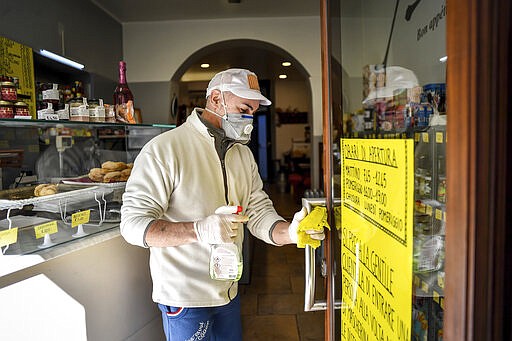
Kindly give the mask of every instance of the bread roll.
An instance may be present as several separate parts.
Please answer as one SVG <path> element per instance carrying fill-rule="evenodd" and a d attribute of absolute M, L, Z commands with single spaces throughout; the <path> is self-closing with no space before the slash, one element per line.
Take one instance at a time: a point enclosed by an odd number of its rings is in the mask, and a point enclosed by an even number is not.
<path fill-rule="evenodd" d="M 97 182 L 103 182 L 104 174 L 108 173 L 107 172 L 100 168 L 92 168 L 89 173 L 88 176 L 92 181 Z"/>
<path fill-rule="evenodd" d="M 122 162 L 107 161 L 102 164 L 101 168 L 108 171 L 108 172 L 119 171 L 123 170 L 127 168 L 126 163 Z"/>
<path fill-rule="evenodd" d="M 127 181 L 131 173 L 131 170 L 132 169 L 128 168 L 121 171 L 121 176 L 119 181 Z"/>
<path fill-rule="evenodd" d="M 43 196 L 56 194 L 57 192 L 57 185 L 53 184 L 39 184 L 34 190 L 34 195 L 37 197 Z"/>
<path fill-rule="evenodd" d="M 47 186 L 42 188 L 39 193 L 39 196 L 43 196 L 52 195 L 57 193 L 57 189 L 56 185 L 49 185 Z"/>
<path fill-rule="evenodd" d="M 105 174 L 105 175 L 103 179 L 103 182 L 107 183 L 114 182 L 119 182 L 122 177 L 122 173 L 119 171 L 115 171 Z"/>
<path fill-rule="evenodd" d="M 48 185 L 46 184 L 41 184 L 37 186 L 36 186 L 34 190 L 34 195 L 37 196 L 35 197 L 40 196 L 40 192 L 42 188 L 43 188 Z"/>

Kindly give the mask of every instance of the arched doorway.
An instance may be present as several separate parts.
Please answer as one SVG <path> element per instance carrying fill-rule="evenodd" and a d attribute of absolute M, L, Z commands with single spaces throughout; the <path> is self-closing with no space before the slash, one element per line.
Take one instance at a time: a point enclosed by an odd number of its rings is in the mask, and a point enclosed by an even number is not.
<path fill-rule="evenodd" d="M 195 106 L 204 107 L 205 101 L 205 90 L 210 79 L 218 72 L 228 68 L 237 67 L 250 69 L 258 75 L 262 91 L 274 103 L 268 108 L 261 108 L 255 118 L 255 128 L 250 146 L 258 163 L 263 180 L 272 181 L 276 179 L 277 173 L 280 169 L 288 171 L 288 166 L 285 154 L 293 148 L 294 141 L 307 142 L 306 132 L 312 130 L 312 100 L 310 80 L 310 76 L 301 63 L 289 53 L 276 45 L 261 41 L 248 39 L 236 39 L 219 42 L 205 46 L 188 57 L 171 77 L 171 122 L 179 124 L 180 117 L 188 115 Z M 204 63 L 208 63 L 211 67 L 205 69 L 199 66 Z M 291 66 L 282 66 L 283 61 L 289 62 Z M 278 78 L 281 74 L 286 74 L 286 79 Z M 311 165 L 303 165 L 306 169 Z"/>

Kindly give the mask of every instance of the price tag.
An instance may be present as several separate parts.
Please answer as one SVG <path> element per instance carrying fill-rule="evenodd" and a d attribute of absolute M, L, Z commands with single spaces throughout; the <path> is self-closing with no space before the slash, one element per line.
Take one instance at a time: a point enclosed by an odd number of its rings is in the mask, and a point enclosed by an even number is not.
<path fill-rule="evenodd" d="M 45 114 L 44 116 L 44 120 L 58 121 L 59 119 L 59 118 L 58 114 Z"/>
<path fill-rule="evenodd" d="M 415 142 L 419 142 L 420 140 L 420 135 L 419 133 L 415 133 L 414 136 L 414 140 Z"/>
<path fill-rule="evenodd" d="M 72 227 L 76 227 L 76 226 L 88 223 L 90 218 L 90 210 L 85 210 L 87 211 L 83 211 L 75 213 L 72 216 Z"/>
<path fill-rule="evenodd" d="M 443 216 L 443 213 L 440 209 L 436 209 L 435 212 L 435 218 L 440 221 L 441 221 Z"/>
<path fill-rule="evenodd" d="M 420 278 L 417 276 L 415 276 L 414 279 L 414 283 L 415 287 L 418 287 L 419 289 L 420 285 Z"/>
<path fill-rule="evenodd" d="M 47 223 L 36 226 L 34 228 L 36 239 L 39 239 L 43 237 L 47 234 L 53 234 L 58 232 L 57 223 L 57 221 L 52 221 Z"/>
<path fill-rule="evenodd" d="M 444 289 L 444 276 L 443 276 L 439 274 L 438 274 L 437 278 L 438 286 L 443 289 Z"/>
<path fill-rule="evenodd" d="M 436 143 L 443 143 L 444 139 L 443 133 L 441 132 L 436 132 Z"/>
<path fill-rule="evenodd" d="M 426 293 L 430 292 L 429 291 L 429 287 L 427 282 L 423 281 L 422 281 L 421 285 L 421 289 Z"/>
<path fill-rule="evenodd" d="M 424 132 L 423 134 L 422 132 L 422 140 L 424 143 L 428 143 L 429 141 L 429 137 L 428 133 Z"/>
<path fill-rule="evenodd" d="M 426 214 L 429 214 L 427 215 L 432 216 L 433 211 L 432 206 L 428 205 L 426 205 Z"/>
<path fill-rule="evenodd" d="M 439 304 L 440 302 L 440 297 L 439 293 L 436 292 L 438 291 L 433 290 L 433 300 L 437 303 Z"/>
<path fill-rule="evenodd" d="M 0 247 L 16 243 L 17 241 L 18 233 L 18 227 L 17 227 L 6 230 L 0 232 Z"/>

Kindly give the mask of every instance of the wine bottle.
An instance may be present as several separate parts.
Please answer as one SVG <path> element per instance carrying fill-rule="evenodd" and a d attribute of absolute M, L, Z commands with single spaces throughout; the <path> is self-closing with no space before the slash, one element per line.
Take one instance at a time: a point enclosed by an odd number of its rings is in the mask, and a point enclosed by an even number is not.
<path fill-rule="evenodd" d="M 134 106 L 133 95 L 131 91 L 128 86 L 126 79 L 126 62 L 120 60 L 119 65 L 119 80 L 114 92 L 113 101 L 115 109 L 116 119 L 123 122 L 130 123 L 136 123 L 134 116 Z"/>

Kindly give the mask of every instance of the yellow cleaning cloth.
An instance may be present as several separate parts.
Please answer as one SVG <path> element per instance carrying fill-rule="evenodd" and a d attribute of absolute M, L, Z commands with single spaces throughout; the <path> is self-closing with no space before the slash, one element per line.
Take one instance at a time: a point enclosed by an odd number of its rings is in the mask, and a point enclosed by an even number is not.
<path fill-rule="evenodd" d="M 321 245 L 321 241 L 317 240 L 311 238 L 307 232 L 308 231 L 322 231 L 326 228 L 331 229 L 327 221 L 327 211 L 325 207 L 317 206 L 299 223 L 297 231 L 298 236 L 297 247 L 300 248 L 305 248 L 305 245 L 309 245 L 315 249 Z"/>
<path fill-rule="evenodd" d="M 332 209 L 334 210 L 335 228 L 338 230 L 342 229 L 341 228 L 341 213 L 342 207 L 340 206 L 336 206 Z"/>

